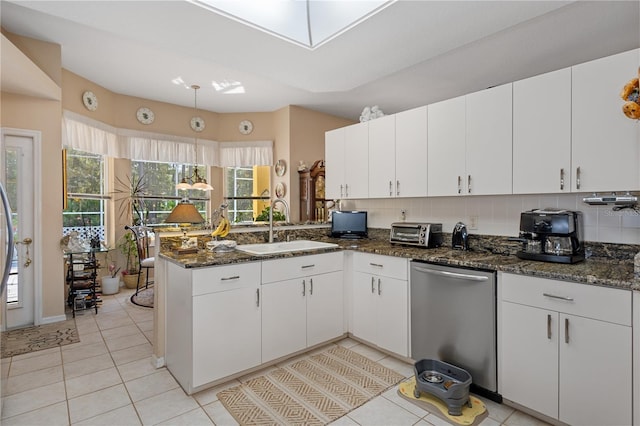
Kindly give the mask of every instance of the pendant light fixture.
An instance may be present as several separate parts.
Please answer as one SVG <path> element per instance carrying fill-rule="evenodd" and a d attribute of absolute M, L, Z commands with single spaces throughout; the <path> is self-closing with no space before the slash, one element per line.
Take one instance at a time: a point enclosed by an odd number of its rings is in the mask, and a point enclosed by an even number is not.
<path fill-rule="evenodd" d="M 176 186 L 176 189 L 181 190 L 188 190 L 193 189 L 207 191 L 213 190 L 212 186 L 208 184 L 206 178 L 200 176 L 198 170 L 198 139 L 196 133 L 195 140 L 195 162 L 193 175 L 188 177 L 184 175 L 182 179 Z M 197 85 L 192 85 L 191 88 L 194 89 L 194 108 L 197 117 L 197 90 L 201 88 Z"/>

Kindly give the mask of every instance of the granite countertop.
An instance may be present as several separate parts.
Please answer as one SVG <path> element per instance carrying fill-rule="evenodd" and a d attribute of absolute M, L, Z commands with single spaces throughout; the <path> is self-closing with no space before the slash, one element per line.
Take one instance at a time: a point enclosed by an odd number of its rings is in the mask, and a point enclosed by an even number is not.
<path fill-rule="evenodd" d="M 186 268 L 195 268 L 292 257 L 347 249 L 360 252 L 408 258 L 432 263 L 520 274 L 552 279 L 565 280 L 588 284 L 640 291 L 640 281 L 635 279 L 633 259 L 622 259 L 598 257 L 593 256 L 582 262 L 574 264 L 564 264 L 523 260 L 516 257 L 508 247 L 497 245 L 489 245 L 477 248 L 472 247 L 469 251 L 453 250 L 449 247 L 443 247 L 428 249 L 391 244 L 387 239 L 369 239 L 353 241 L 334 239 L 324 236 L 318 236 L 313 240 L 337 243 L 340 248 L 285 253 L 273 255 L 257 256 L 239 251 L 223 252 L 211 252 L 207 250 L 200 250 L 197 254 L 183 255 L 175 255 L 172 251 L 164 250 L 159 255 Z"/>

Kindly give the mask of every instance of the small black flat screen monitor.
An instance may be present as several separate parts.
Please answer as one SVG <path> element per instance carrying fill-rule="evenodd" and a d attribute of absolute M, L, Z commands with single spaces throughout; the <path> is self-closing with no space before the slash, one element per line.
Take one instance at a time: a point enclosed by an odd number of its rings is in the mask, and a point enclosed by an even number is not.
<path fill-rule="evenodd" d="M 367 238 L 367 211 L 334 211 L 332 217 L 331 236 L 338 238 Z"/>

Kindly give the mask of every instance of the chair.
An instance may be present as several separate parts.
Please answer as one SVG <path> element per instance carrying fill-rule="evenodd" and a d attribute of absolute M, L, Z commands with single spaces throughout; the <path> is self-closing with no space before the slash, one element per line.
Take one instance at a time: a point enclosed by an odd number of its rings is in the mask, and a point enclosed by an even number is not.
<path fill-rule="evenodd" d="M 143 268 L 146 269 L 145 289 L 149 287 L 150 282 L 149 277 L 149 269 L 154 269 L 155 259 L 153 256 L 149 257 L 149 228 L 142 226 L 130 226 L 126 225 L 125 230 L 131 231 L 134 236 L 136 242 L 139 262 L 139 268 L 135 295 L 138 294 L 140 287 L 140 275 Z"/>

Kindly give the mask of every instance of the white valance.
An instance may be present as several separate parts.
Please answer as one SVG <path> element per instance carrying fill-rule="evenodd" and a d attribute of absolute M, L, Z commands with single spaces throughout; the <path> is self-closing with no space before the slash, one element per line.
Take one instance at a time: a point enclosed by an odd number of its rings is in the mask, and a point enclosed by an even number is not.
<path fill-rule="evenodd" d="M 70 148 L 116 158 L 128 158 L 134 160 L 196 164 L 196 139 L 192 138 L 126 129 L 119 129 L 76 113 L 65 110 L 63 116 L 63 146 Z M 203 139 L 197 139 L 197 163 L 209 166 L 234 167 L 273 164 L 273 141 L 219 142 Z"/>
<path fill-rule="evenodd" d="M 75 113 L 65 110 L 63 115 L 62 126 L 62 142 L 64 147 L 107 156 L 119 158 L 125 156 L 125 149 L 121 146 L 117 136 L 118 129 L 103 123 Z"/>
<path fill-rule="evenodd" d="M 261 166 L 265 165 L 269 166 L 273 165 L 273 141 L 252 141 L 250 142 L 220 142 L 220 166 L 222 167 Z"/>

